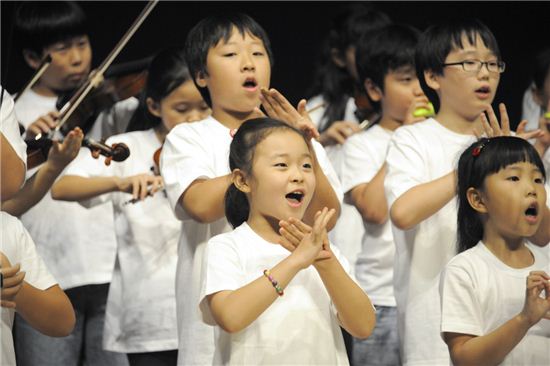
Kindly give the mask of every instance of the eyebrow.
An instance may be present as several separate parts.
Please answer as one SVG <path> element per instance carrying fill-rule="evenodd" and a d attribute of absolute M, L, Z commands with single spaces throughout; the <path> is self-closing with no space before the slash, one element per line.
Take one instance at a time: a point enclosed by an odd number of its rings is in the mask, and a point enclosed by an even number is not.
<path fill-rule="evenodd" d="M 275 154 L 270 157 L 272 158 L 287 157 L 291 154 L 285 153 L 278 153 L 280 154 Z M 303 158 L 304 157 L 311 158 L 311 154 L 309 153 L 304 153 L 299 157 Z"/>
<path fill-rule="evenodd" d="M 514 170 L 518 171 L 522 171 L 523 169 L 521 167 L 514 165 L 510 165 L 505 168 L 506 169 Z M 537 167 L 535 166 L 529 171 L 532 172 L 537 172 L 542 174 L 541 170 Z"/>

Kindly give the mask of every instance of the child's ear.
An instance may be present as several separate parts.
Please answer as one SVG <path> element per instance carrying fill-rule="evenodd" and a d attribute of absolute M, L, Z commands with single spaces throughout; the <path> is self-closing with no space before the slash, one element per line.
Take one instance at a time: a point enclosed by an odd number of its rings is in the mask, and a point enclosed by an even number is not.
<path fill-rule="evenodd" d="M 31 68 L 35 70 L 39 67 L 41 62 L 41 58 L 39 56 L 36 52 L 26 49 L 27 50 L 23 50 L 23 56 L 25 61 Z"/>
<path fill-rule="evenodd" d="M 195 79 L 196 83 L 199 87 L 204 88 L 207 86 L 206 81 L 206 73 L 202 71 L 199 71 Z"/>
<path fill-rule="evenodd" d="M 382 98 L 383 97 L 383 93 L 381 89 L 377 86 L 375 84 L 370 78 L 367 78 L 364 82 L 364 87 L 370 99 L 375 102 L 379 102 Z"/>
<path fill-rule="evenodd" d="M 440 86 L 439 79 L 440 75 L 435 74 L 432 70 L 425 70 L 424 73 L 424 78 L 426 83 L 430 88 L 435 90 L 439 90 Z"/>
<path fill-rule="evenodd" d="M 160 118 L 161 116 L 160 104 L 152 99 L 153 98 L 148 97 L 147 99 L 146 97 L 146 103 L 148 110 L 153 116 L 158 117 Z"/>
<path fill-rule="evenodd" d="M 250 192 L 250 187 L 246 178 L 246 176 L 242 170 L 238 169 L 234 169 L 232 173 L 232 181 L 236 188 L 240 191 L 244 193 L 246 193 Z"/>
<path fill-rule="evenodd" d="M 341 68 L 345 68 L 346 67 L 346 63 L 344 58 L 343 58 L 341 53 L 338 49 L 334 48 L 331 48 L 330 52 L 330 56 L 332 60 L 337 66 Z"/>
<path fill-rule="evenodd" d="M 472 187 L 470 187 L 467 191 L 466 193 L 467 199 L 471 207 L 476 211 L 480 213 L 487 213 L 487 209 L 484 203 L 482 194 L 479 190 Z"/>

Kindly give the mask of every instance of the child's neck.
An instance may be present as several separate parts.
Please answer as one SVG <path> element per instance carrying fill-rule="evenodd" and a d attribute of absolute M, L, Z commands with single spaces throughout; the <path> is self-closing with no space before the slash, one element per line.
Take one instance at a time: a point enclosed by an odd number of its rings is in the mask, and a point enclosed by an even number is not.
<path fill-rule="evenodd" d="M 394 131 L 399 127 L 403 125 L 403 123 L 398 121 L 391 118 L 385 118 L 383 115 L 381 119 L 378 124 L 378 125 L 383 128 L 390 131 Z"/>
<path fill-rule="evenodd" d="M 41 96 L 50 97 L 59 97 L 60 93 L 38 82 L 32 88 L 33 91 L 37 94 Z"/>
<path fill-rule="evenodd" d="M 501 261 L 510 267 L 519 269 L 528 267 L 534 264 L 534 259 L 532 254 L 525 244 L 524 238 L 521 237 L 517 238 L 505 238 L 499 235 L 494 235 L 490 232 L 486 232 L 483 238 L 483 242 L 488 249 Z"/>
<path fill-rule="evenodd" d="M 212 109 L 212 117 L 220 123 L 226 127 L 230 129 L 238 129 L 242 124 L 245 121 L 252 118 L 258 117 L 253 111 L 241 112 L 229 111 L 213 106 Z"/>
<path fill-rule="evenodd" d="M 436 115 L 435 119 L 442 124 L 447 128 L 452 131 L 461 134 L 470 135 L 474 135 L 474 129 L 481 132 L 483 131 L 480 117 L 480 113 L 476 116 L 464 116 L 449 108 L 442 106 Z"/>
<path fill-rule="evenodd" d="M 247 223 L 253 231 L 265 240 L 270 243 L 277 243 L 281 240 L 281 236 L 278 231 L 279 229 L 279 220 L 274 218 L 269 218 L 262 215 L 255 215 L 251 213 L 248 218 Z"/>

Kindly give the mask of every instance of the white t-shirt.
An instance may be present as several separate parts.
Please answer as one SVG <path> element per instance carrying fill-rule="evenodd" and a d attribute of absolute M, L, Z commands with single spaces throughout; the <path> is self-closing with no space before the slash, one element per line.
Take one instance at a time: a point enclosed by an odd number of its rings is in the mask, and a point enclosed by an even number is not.
<path fill-rule="evenodd" d="M 2 93 L 2 103 L 0 107 L 0 132 L 2 133 L 13 149 L 26 166 L 27 158 L 26 145 L 20 134 L 19 125 L 14 112 L 14 103 L 12 97 L 0 85 L 0 93 Z"/>
<path fill-rule="evenodd" d="M 1 228 L 0 233 L 0 250 L 8 259 L 11 265 L 21 264 L 20 270 L 26 272 L 24 281 L 40 290 L 45 290 L 57 284 L 37 252 L 33 240 L 29 234 L 18 219 L 4 212 L 0 212 L 0 224 Z M 1 365 L 15 365 L 15 357 L 13 340 L 12 335 L 12 329 L 15 310 L 2 307 L 0 311 L 1 312 L 0 339 L 1 343 L 0 362 Z"/>
<path fill-rule="evenodd" d="M 355 275 L 362 287 L 368 293 L 374 305 L 391 306 L 396 306 L 393 290 L 393 268 L 395 249 L 390 220 L 380 225 L 363 221 L 365 232 L 362 239 L 362 251 L 358 254 L 355 266 Z M 357 186 L 371 181 L 385 162 L 387 148 L 393 132 L 376 125 L 369 129 L 358 133 L 350 137 L 344 145 L 344 165 L 341 176 L 342 187 L 344 192 L 348 192 Z"/>
<path fill-rule="evenodd" d="M 337 246 L 352 265 L 356 262 L 357 255 L 361 250 L 361 243 L 364 232 L 363 220 L 360 214 L 353 205 L 343 202 L 341 205 L 341 211 L 340 216 L 335 226 L 329 233 L 329 238 Z M 343 149 L 343 145 L 337 144 L 325 147 L 327 155 L 339 178 L 342 179 L 342 170 L 344 169 L 345 161 Z M 321 128 L 329 122 L 323 117 L 326 107 L 324 106 L 310 113 L 310 117 L 317 127 Z M 346 105 L 345 114 L 343 120 L 350 121 L 358 121 L 355 115 L 356 107 L 355 102 L 353 98 L 349 98 Z M 324 103 L 322 94 L 309 99 L 306 108 L 309 109 L 314 108 Z"/>
<path fill-rule="evenodd" d="M 528 267 L 520 269 L 511 268 L 497 258 L 483 243 L 479 242 L 476 246 L 459 254 L 448 263 L 441 275 L 441 332 L 449 332 L 483 336 L 493 331 L 518 314 L 522 311 L 525 299 L 526 287 L 526 279 L 530 271 L 542 270 L 550 274 L 550 251 L 548 247 L 541 248 L 528 243 L 526 244 L 534 257 L 534 264 Z M 543 319 L 531 327 L 523 338 L 506 357 L 500 365 L 550 365 L 550 320 Z"/>
<path fill-rule="evenodd" d="M 211 364 L 214 350 L 213 329 L 202 323 L 197 309 L 200 291 L 200 278 L 204 248 L 211 237 L 232 230 L 225 217 L 211 223 L 205 224 L 194 221 L 182 208 L 179 199 L 192 182 L 202 178 L 209 179 L 229 174 L 229 150 L 232 139 L 230 130 L 211 116 L 201 121 L 179 125 L 173 128 L 166 138 L 161 155 L 161 172 L 169 199 L 177 217 L 183 221 L 178 250 L 178 267 L 176 277 L 176 293 L 179 343 L 178 364 L 189 365 L 202 365 Z M 313 142 L 319 163 L 341 202 L 342 195 L 339 181 L 321 145 Z"/>
<path fill-rule="evenodd" d="M 238 333 L 229 334 L 218 326 L 215 327 L 216 341 L 216 350 L 213 364 L 258 365 L 262 364 L 299 365 L 349 365 L 346 352 L 335 309 L 328 293 L 315 268 L 311 266 L 297 273 L 284 290 L 284 296 L 278 299 L 247 327 Z M 270 269 L 289 256 L 289 252 L 280 245 L 268 242 L 255 233 L 246 222 L 233 231 L 219 235 L 209 240 L 205 252 L 200 305 L 204 322 L 211 325 L 216 325 L 209 308 L 206 296 L 223 290 L 236 290 L 263 276 L 263 270 Z M 349 264 L 339 253 L 337 248 L 333 248 L 335 254 L 349 274 Z"/>
<path fill-rule="evenodd" d="M 116 247 L 113 218 L 113 210 L 110 202 L 87 209 L 76 202 L 54 201 L 48 193 L 40 202 L 21 216 L 21 220 L 36 242 L 37 250 L 63 289 L 67 289 L 90 284 L 98 284 L 110 282 L 115 259 Z M 15 105 L 15 113 L 22 124 L 26 128 L 39 117 L 55 110 L 56 97 L 44 97 L 31 90 L 21 96 Z M 120 103 L 108 111 L 102 113 L 102 119 L 114 121 L 120 121 L 124 110 L 126 122 L 130 120 L 133 110 L 122 107 L 118 109 Z M 27 179 L 31 177 L 40 167 L 27 171 Z M 90 154 L 89 150 L 81 149 L 80 154 Z M 117 118 L 109 117 L 111 114 L 119 116 Z M 131 100 L 124 103 L 132 104 Z"/>
<path fill-rule="evenodd" d="M 113 202 L 117 245 L 117 259 L 112 278 L 107 303 L 103 344 L 105 349 L 118 352 L 152 352 L 178 349 L 177 335 L 175 291 L 175 279 L 177 259 L 177 244 L 180 232 L 180 222 L 175 218 L 168 200 L 163 191 L 134 204 L 124 204 L 133 197 L 129 193 L 113 192 L 96 197 L 88 202 L 92 205 L 109 201 Z M 131 152 L 130 157 L 122 162 L 112 162 L 110 166 L 105 166 L 102 161 L 93 159 L 89 154 L 81 155 L 69 165 L 65 175 L 76 175 L 86 177 L 109 176 L 127 177 L 139 174 L 150 174 L 154 165 L 153 153 L 162 146 L 153 129 L 138 131 L 113 136 L 105 142 L 109 145 L 114 142 L 127 144 Z"/>
<path fill-rule="evenodd" d="M 409 230 L 401 231 L 392 224 L 392 228 L 396 250 L 394 268 L 394 290 L 398 313 L 398 329 L 400 337 L 403 365 L 440 365 L 449 363 L 449 354 L 446 346 L 439 336 L 440 313 L 438 283 L 440 271 L 444 266 L 456 253 L 456 226 L 457 214 L 456 201 L 453 199 L 436 213 Z M 389 208 L 404 193 L 415 186 L 432 181 L 449 173 L 456 168 L 461 153 L 476 140 L 474 136 L 458 134 L 446 128 L 434 119 L 430 118 L 424 121 L 397 129 L 390 141 L 386 160 L 388 169 L 385 181 L 385 189 Z"/>

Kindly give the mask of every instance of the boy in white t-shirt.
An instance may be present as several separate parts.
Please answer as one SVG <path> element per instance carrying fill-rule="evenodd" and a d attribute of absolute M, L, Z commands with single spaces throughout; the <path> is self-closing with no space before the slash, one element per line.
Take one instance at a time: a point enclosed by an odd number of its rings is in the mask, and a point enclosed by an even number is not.
<path fill-rule="evenodd" d="M 23 321 L 16 321 L 16 347 L 18 364 L 23 365 L 76 363 L 84 357 L 84 363 L 123 365 L 128 364 L 125 356 L 103 351 L 101 344 L 106 301 L 115 259 L 116 242 L 111 204 L 106 204 L 88 209 L 77 203 L 54 202 L 48 192 L 34 207 L 21 215 L 21 220 L 36 242 L 37 250 L 60 285 L 64 289 L 74 305 L 77 318 L 77 324 L 71 337 L 52 339 L 39 334 Z M 51 56 L 52 62 L 33 88 L 23 93 L 15 104 L 15 112 L 19 121 L 26 129 L 26 138 L 30 139 L 38 133 L 48 133 L 55 124 L 57 99 L 62 93 L 78 87 L 87 77 L 91 69 L 92 51 L 88 35 L 86 15 L 76 2 L 22 2 L 16 11 L 15 28 L 26 63 L 35 70 L 46 55 Z M 94 125 L 100 126 L 105 119 L 119 122 L 123 130 L 134 109 L 116 106 L 101 115 Z M 28 178 L 36 172 L 30 169 Z M 135 108 L 138 103 L 134 99 L 133 103 Z M 107 136 L 92 135 L 95 138 Z M 29 178 L 27 185 L 33 183 Z"/>
<path fill-rule="evenodd" d="M 449 354 L 446 346 L 439 336 L 440 314 L 438 284 L 440 271 L 450 258 L 456 254 L 455 241 L 456 234 L 455 179 L 456 162 L 461 152 L 475 140 L 474 130 L 482 130 L 482 114 L 486 111 L 492 115 L 491 105 L 504 67 L 496 41 L 490 30 L 477 20 L 459 20 L 430 27 L 421 37 L 416 52 L 415 61 L 418 78 L 425 93 L 436 106 L 437 112 L 436 116 L 425 121 L 398 129 L 390 141 L 387 158 L 387 172 L 385 185 L 396 250 L 394 278 L 402 361 L 404 365 L 440 365 L 449 363 Z M 501 114 L 506 111 L 502 105 Z"/>
<path fill-rule="evenodd" d="M 18 220 L 4 212 L 0 212 L 0 273 L 1 301 L 0 344 L 0 365 L 15 365 L 15 357 L 12 333 L 13 320 L 16 311 L 33 327 L 39 331 L 50 336 L 61 337 L 69 335 L 75 324 L 75 315 L 70 301 L 53 278 L 36 252 L 34 244 L 31 237 Z M 23 152 L 21 148 L 21 137 L 13 135 L 10 131 L 17 126 L 13 117 L 12 102 L 8 96 L 3 97 L 1 109 L 1 126 L 2 152 L 0 166 L 11 174 L 1 174 L 1 181 L 2 193 L 0 198 L 2 202 L 16 193 L 16 189 L 5 189 L 12 188 L 6 181 L 13 180 L 21 182 L 24 176 Z"/>
<path fill-rule="evenodd" d="M 168 134 L 162 152 L 160 169 L 171 205 L 179 219 L 183 221 L 176 278 L 176 293 L 179 343 L 178 364 L 211 364 L 214 348 L 213 329 L 202 323 L 198 311 L 201 265 L 204 248 L 209 237 L 231 230 L 224 214 L 224 195 L 232 180 L 228 164 L 229 146 L 234 132 L 244 121 L 257 115 L 260 102 L 260 89 L 269 87 L 271 68 L 271 53 L 269 41 L 265 32 L 254 20 L 244 14 L 227 14 L 202 20 L 191 30 L 186 41 L 186 59 L 192 76 L 204 99 L 212 107 L 212 116 L 199 122 L 178 125 Z M 332 186 L 339 192 L 339 183 L 322 147 L 315 143 L 319 167 L 316 171 L 318 186 L 311 208 L 306 214 L 306 221 L 311 223 L 315 212 L 323 207 L 339 208 L 339 199 Z M 280 111 L 277 103 L 284 99 L 277 91 L 263 91 L 264 105 L 269 103 L 268 112 Z M 283 120 L 305 119 L 284 100 L 290 115 L 283 116 Z M 305 102 L 301 102 L 298 109 L 305 114 Z M 335 220 L 331 220 L 330 227 L 334 225 Z"/>
<path fill-rule="evenodd" d="M 414 53 L 419 35 L 418 30 L 398 24 L 387 26 L 368 34 L 359 42 L 356 53 L 357 66 L 359 75 L 364 82 L 365 89 L 371 100 L 379 106 L 381 116 L 375 125 L 350 137 L 344 145 L 343 167 L 341 177 L 343 189 L 347 201 L 353 204 L 362 215 L 365 234 L 362 239 L 362 251 L 358 254 L 355 266 L 355 274 L 362 287 L 369 295 L 376 308 L 377 324 L 372 335 L 364 340 L 354 338 L 353 353 L 353 363 L 357 365 L 400 365 L 396 306 L 393 291 L 393 267 L 395 250 L 385 195 L 380 193 L 384 190 L 384 178 L 386 174 L 385 158 L 390 139 L 394 131 L 401 126 L 424 120 L 425 116 L 415 117 L 412 113 L 419 108 L 429 108 L 427 99 L 420 87 L 414 68 Z"/>

